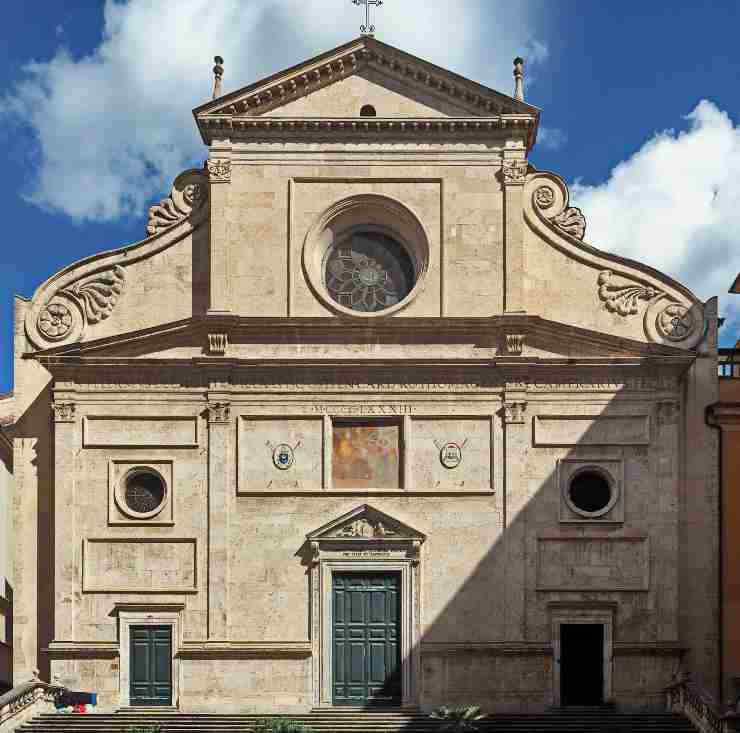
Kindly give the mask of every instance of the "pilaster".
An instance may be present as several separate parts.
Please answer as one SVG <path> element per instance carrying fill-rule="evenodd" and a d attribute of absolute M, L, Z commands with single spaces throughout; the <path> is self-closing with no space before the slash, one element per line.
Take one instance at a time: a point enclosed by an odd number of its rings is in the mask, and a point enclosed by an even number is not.
<path fill-rule="evenodd" d="M 231 187 L 231 160 L 227 158 L 213 158 L 205 162 L 209 177 L 210 213 L 210 295 L 209 314 L 223 314 L 231 311 L 228 272 L 227 247 L 229 198 Z"/>
<path fill-rule="evenodd" d="M 523 210 L 523 189 L 525 184 L 528 164 L 526 159 L 504 159 L 502 166 L 502 179 L 504 194 L 504 257 L 505 263 L 504 312 L 521 312 L 525 311 L 524 290 L 524 233 Z"/>
<path fill-rule="evenodd" d="M 221 641 L 228 639 L 229 583 L 230 520 L 234 490 L 234 482 L 232 472 L 233 438 L 234 434 L 230 403 L 221 395 L 210 393 L 207 407 L 208 427 L 208 577 L 207 582 L 208 604 L 208 640 Z"/>
<path fill-rule="evenodd" d="M 51 405 L 54 430 L 54 461 L 53 466 L 54 506 L 54 642 L 75 640 L 75 598 L 78 592 L 76 586 L 80 577 L 76 520 L 76 513 L 69 508 L 77 506 L 75 494 L 75 453 L 78 443 L 77 411 L 75 402 L 63 395 L 55 392 L 55 400 Z"/>
<path fill-rule="evenodd" d="M 502 413 L 505 465 L 504 494 L 504 534 L 507 557 L 506 570 L 506 641 L 520 641 L 526 639 L 526 522 L 524 510 L 528 502 L 528 484 L 522 468 L 527 464 L 530 432 L 527 428 L 527 400 L 526 385 L 507 382 Z"/>

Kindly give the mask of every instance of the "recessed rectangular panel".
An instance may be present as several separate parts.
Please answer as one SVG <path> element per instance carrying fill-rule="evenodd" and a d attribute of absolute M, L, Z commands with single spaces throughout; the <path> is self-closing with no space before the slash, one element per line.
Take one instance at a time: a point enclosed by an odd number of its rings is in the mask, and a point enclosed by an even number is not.
<path fill-rule="evenodd" d="M 86 416 L 83 420 L 83 445 L 88 448 L 97 447 L 193 447 L 198 446 L 197 425 L 197 418 L 188 416 L 178 417 L 126 417 Z"/>
<path fill-rule="evenodd" d="M 650 558 L 648 537 L 603 538 L 566 537 L 562 538 L 540 538 L 538 542 L 537 565 L 537 589 L 541 591 L 648 591 L 650 582 L 649 564 Z"/>
<path fill-rule="evenodd" d="M 150 540 L 140 538 L 120 538 L 100 539 L 96 538 L 83 541 L 83 592 L 116 593 L 197 593 L 197 551 L 195 539 Z"/>
<path fill-rule="evenodd" d="M 492 490 L 491 460 L 492 442 L 491 418 L 484 417 L 458 418 L 412 418 L 411 471 L 413 478 L 413 489 L 419 491 L 447 491 L 451 490 L 470 491 Z"/>
<path fill-rule="evenodd" d="M 400 451 L 401 429 L 399 422 L 380 420 L 337 420 L 333 421 L 332 472 L 332 485 L 334 489 L 399 489 L 401 485 L 401 466 Z"/>
<path fill-rule="evenodd" d="M 239 422 L 238 445 L 238 493 L 263 493 L 313 491 L 322 490 L 323 478 L 323 421 L 321 417 L 310 417 L 260 418 L 242 417 Z"/>
<path fill-rule="evenodd" d="M 608 446 L 629 445 L 646 445 L 650 443 L 650 419 L 648 415 L 541 415 L 534 418 L 534 441 L 537 446 L 549 446 L 600 445 Z"/>

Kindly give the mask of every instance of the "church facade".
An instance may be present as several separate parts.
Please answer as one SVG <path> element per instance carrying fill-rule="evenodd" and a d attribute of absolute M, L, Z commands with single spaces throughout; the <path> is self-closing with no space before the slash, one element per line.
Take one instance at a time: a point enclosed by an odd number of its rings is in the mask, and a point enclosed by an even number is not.
<path fill-rule="evenodd" d="M 585 243 L 585 220 L 558 176 L 529 163 L 541 113 L 521 98 L 506 96 L 366 36 L 195 109 L 195 120 L 209 153 L 205 166 L 178 175 L 168 198 L 151 208 L 145 240 L 71 264 L 16 304 L 14 422 L 4 429 L 13 453 L 12 527 L 13 658 L 16 683 L 38 668 L 48 681 L 98 693 L 101 706 L 172 705 L 184 711 L 303 711 L 320 707 L 385 705 L 428 708 L 447 703 L 478 703 L 491 712 L 613 702 L 623 709 L 661 709 L 666 685 L 683 669 L 716 695 L 719 689 L 717 438 L 703 416 L 717 398 L 716 301 L 700 302 L 687 288 L 659 272 Z"/>

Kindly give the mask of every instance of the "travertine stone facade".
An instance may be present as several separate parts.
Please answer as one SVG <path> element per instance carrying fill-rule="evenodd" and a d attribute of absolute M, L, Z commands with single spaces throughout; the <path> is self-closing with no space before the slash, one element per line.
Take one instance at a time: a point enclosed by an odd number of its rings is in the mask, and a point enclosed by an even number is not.
<path fill-rule="evenodd" d="M 111 708 L 130 703 L 131 629 L 152 624 L 172 631 L 172 702 L 184 710 L 294 711 L 335 704 L 333 578 L 347 572 L 391 573 L 398 583 L 399 702 L 412 707 L 477 701 L 488 709 L 535 709 L 562 702 L 561 631 L 570 623 L 603 628 L 603 695 L 625 708 L 660 708 L 663 688 L 682 665 L 710 690 L 717 691 L 717 440 L 704 421 L 705 406 L 716 400 L 716 302 L 703 303 L 665 275 L 584 244 L 584 216 L 570 206 L 564 181 L 529 164 L 540 111 L 366 37 L 194 110 L 210 159 L 176 178 L 170 197 L 152 208 L 144 241 L 77 262 L 43 283 L 30 301 L 16 301 L 16 422 L 12 430 L 16 680 L 37 666 L 52 681 L 99 692 L 101 703 Z M 413 269 L 410 292 L 379 312 L 356 311 L 330 294 L 326 252 L 347 233 L 365 229 L 399 241 Z M 609 492 L 603 507 L 583 509 L 573 488 L 580 477 L 596 475 Z M 390 436 L 361 470 L 351 456 L 380 434 Z M 131 499 L 128 478 L 151 482 Z M 365 269 L 354 274 L 368 287 L 380 276 Z M 360 117 L 363 105 L 373 105 L 376 117 Z"/>

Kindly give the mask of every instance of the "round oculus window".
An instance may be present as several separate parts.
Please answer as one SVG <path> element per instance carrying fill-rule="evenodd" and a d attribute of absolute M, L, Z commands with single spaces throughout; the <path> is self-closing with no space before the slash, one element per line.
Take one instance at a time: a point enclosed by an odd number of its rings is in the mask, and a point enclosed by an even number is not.
<path fill-rule="evenodd" d="M 568 489 L 568 497 L 573 508 L 580 513 L 591 516 L 598 516 L 607 512 L 613 505 L 616 499 L 610 481 L 599 471 L 591 469 L 586 469 L 579 472 L 571 479 Z"/>
<path fill-rule="evenodd" d="M 162 508 L 166 497 L 166 487 L 164 479 L 156 472 L 152 470 L 142 469 L 132 471 L 124 478 L 123 495 L 126 507 L 131 513 L 140 516 L 152 516 Z"/>
<path fill-rule="evenodd" d="M 385 310 L 399 303 L 407 297 L 415 285 L 416 269 L 411 257 L 404 246 L 386 234 L 366 230 L 356 232 L 331 247 L 326 254 L 324 262 L 324 283 L 329 294 L 336 303 L 354 311 L 371 313 Z"/>

